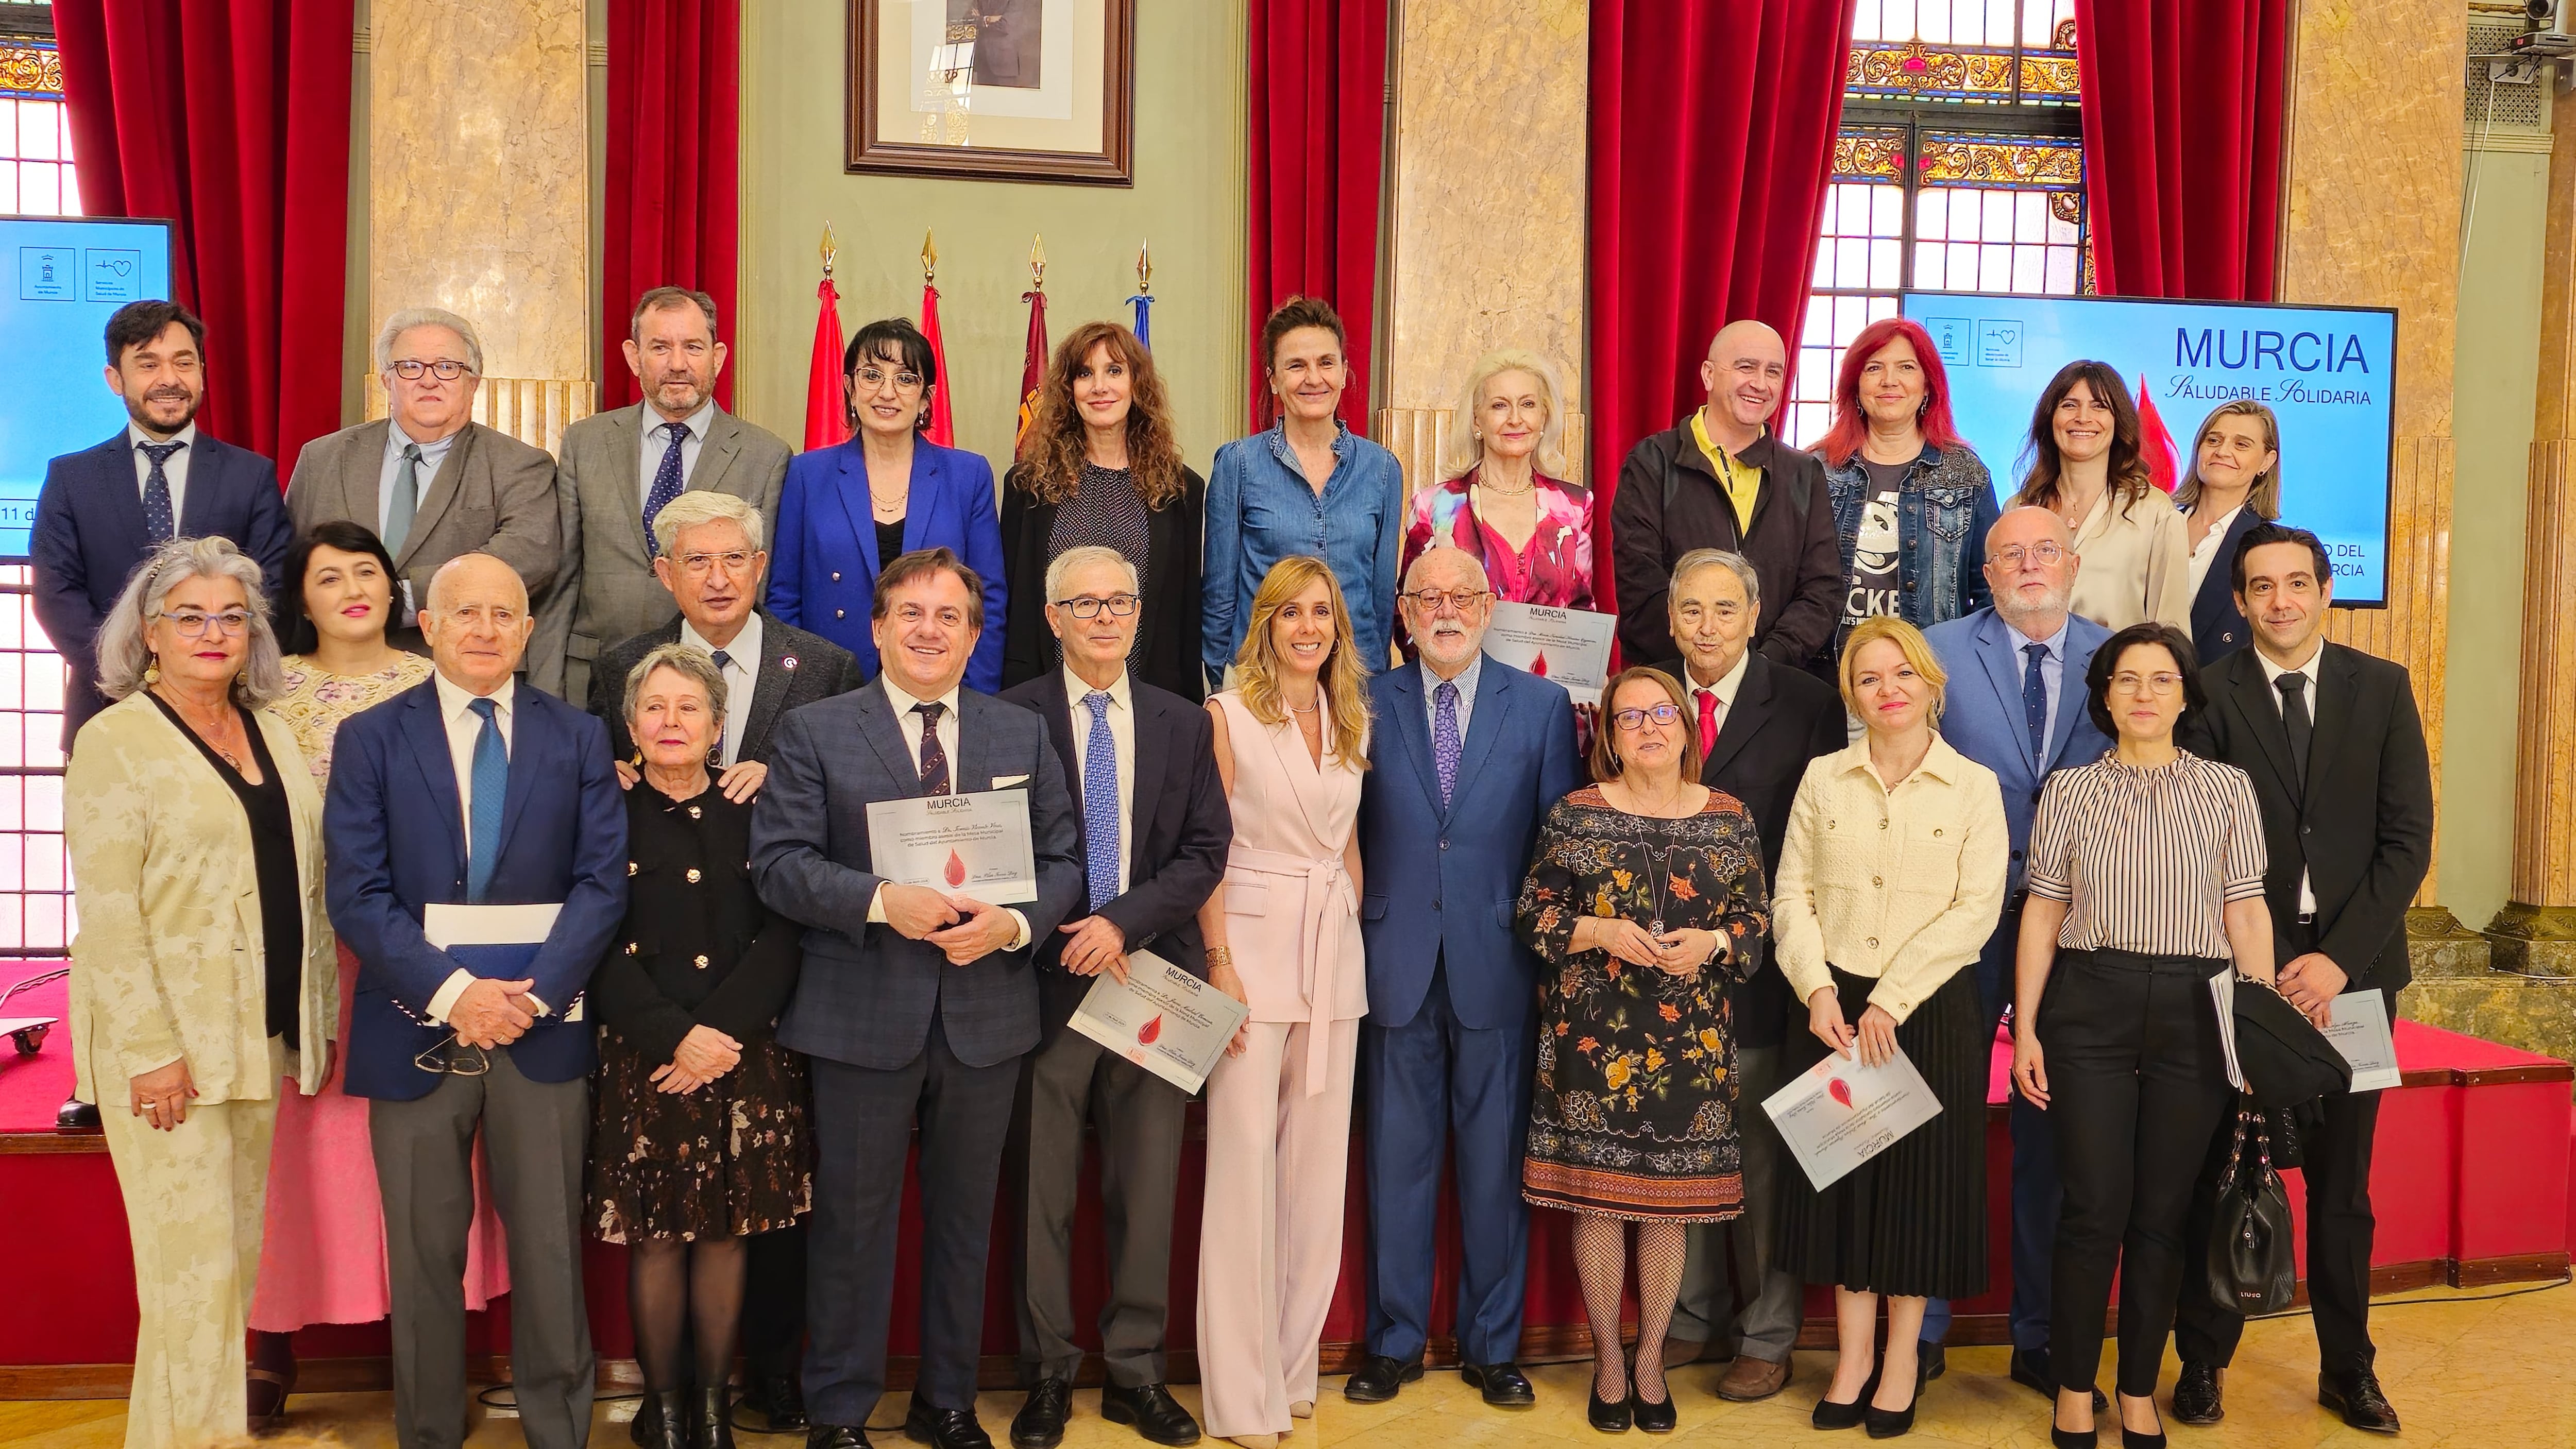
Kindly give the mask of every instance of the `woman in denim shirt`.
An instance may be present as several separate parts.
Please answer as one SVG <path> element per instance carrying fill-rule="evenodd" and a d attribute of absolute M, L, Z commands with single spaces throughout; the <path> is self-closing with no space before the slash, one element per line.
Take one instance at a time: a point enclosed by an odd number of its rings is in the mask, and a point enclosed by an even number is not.
<path fill-rule="evenodd" d="M 1917 322 L 1889 317 L 1864 327 L 1845 352 L 1835 391 L 1834 422 L 1816 450 L 1825 463 L 1845 574 L 1845 607 L 1837 641 L 1865 617 L 1893 614 L 1922 629 L 1975 611 L 1992 602 L 1982 571 L 1986 533 L 2000 512 L 1987 467 L 1955 431 L 1944 368 L 1929 336 Z"/>
<path fill-rule="evenodd" d="M 1284 557 L 1303 554 L 1325 559 L 1344 594 L 1361 661 L 1373 674 L 1388 666 L 1403 524 L 1401 471 L 1393 453 L 1348 431 L 1335 414 L 1349 376 L 1342 319 L 1321 299 L 1292 296 L 1270 315 L 1262 331 L 1262 347 L 1276 421 L 1269 429 L 1218 448 L 1207 486 L 1201 647 L 1212 690 L 1218 686 L 1241 641 L 1251 602 L 1267 572 Z"/>

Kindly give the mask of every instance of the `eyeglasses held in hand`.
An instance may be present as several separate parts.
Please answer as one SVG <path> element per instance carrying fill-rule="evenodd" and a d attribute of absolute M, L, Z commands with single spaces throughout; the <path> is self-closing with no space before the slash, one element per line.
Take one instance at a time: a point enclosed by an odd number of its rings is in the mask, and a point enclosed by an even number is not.
<path fill-rule="evenodd" d="M 194 639 L 205 636 L 211 626 L 227 637 L 240 637 L 246 632 L 251 616 L 244 610 L 230 610 L 216 615 L 194 610 L 178 610 L 164 613 L 158 616 L 171 622 L 181 637 Z"/>
<path fill-rule="evenodd" d="M 2054 566 L 2066 557 L 2068 551 L 2054 541 L 2045 541 L 2035 545 L 2008 545 L 1994 551 L 1990 556 L 1992 560 L 2008 569 L 2018 569 L 2027 557 L 2044 566 Z"/>
<path fill-rule="evenodd" d="M 414 1065 L 425 1072 L 463 1076 L 479 1076 L 489 1073 L 489 1059 L 481 1048 L 462 1041 L 451 1031 L 441 1042 L 416 1056 Z"/>
<path fill-rule="evenodd" d="M 1683 718 L 1681 708 L 1667 702 L 1650 708 L 1629 708 L 1616 711 L 1611 716 L 1613 722 L 1621 730 L 1632 732 L 1641 730 L 1649 719 L 1659 726 L 1672 727 Z"/>
<path fill-rule="evenodd" d="M 426 373 L 444 381 L 454 380 L 471 372 L 470 366 L 463 362 L 445 359 L 430 361 L 414 359 L 402 359 L 391 362 L 391 368 L 398 376 L 407 380 L 417 380 Z"/>
<path fill-rule="evenodd" d="M 1123 618 L 1135 614 L 1140 604 L 1135 594 L 1119 594 L 1105 598 L 1088 596 L 1056 601 L 1055 606 L 1066 611 L 1075 619 L 1086 621 L 1094 619 L 1105 609 L 1112 617 Z"/>
<path fill-rule="evenodd" d="M 1437 615 L 1453 609 L 1462 615 L 1477 603 L 1491 596 L 1489 590 L 1458 590 L 1425 589 L 1402 595 L 1426 614 Z"/>
<path fill-rule="evenodd" d="M 2114 690 L 2134 696 L 2152 693 L 2155 697 L 2171 697 L 2179 691 L 2182 681 L 2180 673 L 2160 672 L 2146 675 L 2125 671 L 2113 675 L 2110 682 Z"/>

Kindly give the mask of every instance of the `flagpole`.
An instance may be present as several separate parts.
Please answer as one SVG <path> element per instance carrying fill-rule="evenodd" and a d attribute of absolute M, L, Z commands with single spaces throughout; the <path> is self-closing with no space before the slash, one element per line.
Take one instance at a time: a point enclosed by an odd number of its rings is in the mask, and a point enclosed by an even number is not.
<path fill-rule="evenodd" d="M 927 230 L 920 255 L 924 276 L 921 329 L 930 348 L 934 381 L 926 405 L 929 410 L 928 422 L 923 434 L 925 440 L 937 446 L 954 447 L 953 409 L 951 403 L 951 380 L 944 352 L 944 339 L 938 308 L 940 294 L 934 285 L 938 255 L 932 233 Z"/>
<path fill-rule="evenodd" d="M 1022 295 L 1029 304 L 1029 319 L 1014 448 L 1015 455 L 1031 431 L 1047 367 L 1048 342 L 1045 317 L 1046 297 L 1043 288 L 1045 260 L 1042 235 L 1034 236 L 1030 256 L 1031 290 Z"/>
<path fill-rule="evenodd" d="M 1136 265 L 1138 293 L 1128 299 L 1133 308 L 1133 331 L 1141 344 L 1150 350 L 1150 309 L 1153 299 L 1150 293 L 1151 267 L 1148 244 L 1141 244 Z"/>
<path fill-rule="evenodd" d="M 809 451 L 838 444 L 849 437 L 849 420 L 842 376 L 844 341 L 838 310 L 838 294 L 833 278 L 837 249 L 833 227 L 826 221 L 819 246 L 822 274 L 817 290 L 818 310 L 810 362 L 803 447 Z"/>

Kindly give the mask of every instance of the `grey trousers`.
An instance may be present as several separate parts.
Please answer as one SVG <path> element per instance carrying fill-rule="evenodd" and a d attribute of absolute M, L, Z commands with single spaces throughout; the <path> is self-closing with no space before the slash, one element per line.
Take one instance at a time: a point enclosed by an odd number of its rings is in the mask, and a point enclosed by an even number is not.
<path fill-rule="evenodd" d="M 370 1108 L 370 1135 L 383 1201 L 392 1310 L 392 1352 L 397 1440 L 402 1449 L 457 1449 L 463 1440 L 467 1410 L 464 1280 L 468 1228 L 474 1211 L 472 1156 L 478 1123 L 484 1138 L 493 1194 L 506 1232 L 511 1279 L 512 1377 L 522 1432 L 530 1449 L 583 1449 L 591 1425 L 595 1362 L 585 1311 L 581 1263 L 584 1153 L 589 1126 L 589 1082 L 536 1083 L 521 1075 L 506 1049 L 489 1051 L 486 1075 L 446 1075 L 429 1094 L 411 1101 L 374 1100 Z"/>
<path fill-rule="evenodd" d="M 1760 1103 L 1780 1087 L 1780 1047 L 1737 1047 L 1738 1127 L 1745 1196 L 1745 1213 L 1728 1223 L 1693 1226 L 1688 1234 L 1688 1257 L 1668 1338 L 1717 1345 L 1772 1363 L 1787 1362 L 1802 1322 L 1802 1285 L 1787 1272 L 1774 1268 L 1779 1227 L 1780 1172 L 1797 1171 Z M 1744 1285 L 1750 1299 L 1738 1312 L 1729 1278 L 1730 1261 L 1735 1283 Z"/>
<path fill-rule="evenodd" d="M 1013 1128 L 1011 1193 L 1019 1215 L 1013 1242 L 1022 1381 L 1075 1377 L 1084 1352 L 1075 1341 L 1072 1244 L 1086 1117 L 1097 1132 L 1102 1223 L 1109 1268 L 1109 1293 L 1098 1322 L 1108 1380 L 1126 1389 L 1164 1382 L 1169 1269 L 1186 1097 L 1178 1088 L 1073 1030 L 1061 1028 L 1026 1061 Z"/>

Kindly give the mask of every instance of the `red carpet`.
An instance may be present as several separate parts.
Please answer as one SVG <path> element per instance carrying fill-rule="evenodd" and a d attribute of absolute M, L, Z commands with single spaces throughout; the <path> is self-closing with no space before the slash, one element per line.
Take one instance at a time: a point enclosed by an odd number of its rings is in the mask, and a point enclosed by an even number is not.
<path fill-rule="evenodd" d="M 0 1011 L 0 1017 L 50 1016 L 58 1019 L 36 1057 L 21 1056 L 10 1039 L 0 1037 L 0 1133 L 51 1130 L 59 1107 L 72 1091 L 73 1069 L 68 1027 L 60 1022 L 66 1011 L 67 981 L 58 981 L 13 996 Z M 24 979 L 59 968 L 62 962 L 0 961 L 0 992 Z"/>

